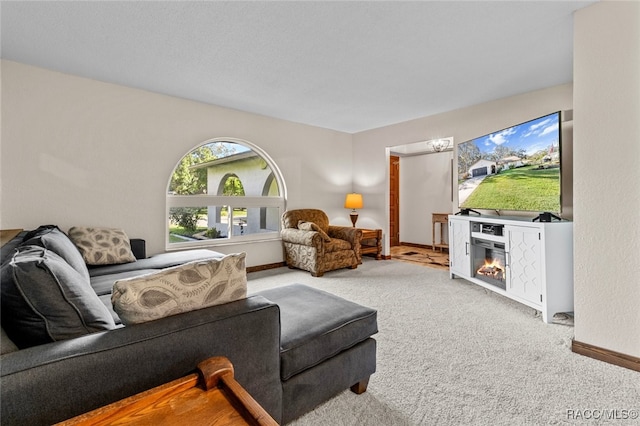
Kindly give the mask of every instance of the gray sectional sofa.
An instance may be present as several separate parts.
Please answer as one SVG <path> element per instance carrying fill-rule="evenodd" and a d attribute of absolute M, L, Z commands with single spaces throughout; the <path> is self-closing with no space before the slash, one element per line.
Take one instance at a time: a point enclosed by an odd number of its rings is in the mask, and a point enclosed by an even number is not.
<path fill-rule="evenodd" d="M 349 387 L 356 393 L 364 392 L 369 377 L 376 369 L 376 342 L 370 337 L 377 332 L 376 311 L 315 289 L 298 284 L 292 284 L 252 294 L 239 300 L 124 327 L 111 307 L 110 292 L 116 280 L 150 273 L 187 262 L 222 257 L 221 253 L 205 250 L 165 253 L 146 258 L 142 240 L 130 240 L 137 261 L 121 264 L 92 267 L 79 264 L 65 233 L 54 227 L 42 227 L 34 232 L 20 234 L 1 248 L 2 336 L 0 366 L 1 417 L 3 425 L 24 424 L 34 425 L 55 423 L 154 387 L 193 372 L 198 363 L 212 356 L 224 355 L 233 363 L 237 381 L 281 424 L 287 423 Z M 102 304 L 94 318 L 81 318 L 80 326 L 55 324 L 55 320 L 41 322 L 41 309 L 34 302 L 20 303 L 20 294 L 28 299 L 17 280 L 36 279 L 50 287 L 57 287 L 49 275 L 57 267 L 68 271 L 70 265 L 82 271 L 86 268 L 93 301 L 97 298 Z M 55 263 L 17 270 L 15 259 L 18 253 L 30 251 L 49 256 Z M 63 310 L 76 303 L 86 303 L 87 295 L 79 302 L 65 299 Z M 32 325 L 38 332 L 20 331 Z M 23 315 L 20 309 L 32 310 Z M 79 334 L 70 337 L 69 330 Z M 53 302 L 42 309 L 50 309 Z M 105 310 L 111 318 L 104 318 Z"/>

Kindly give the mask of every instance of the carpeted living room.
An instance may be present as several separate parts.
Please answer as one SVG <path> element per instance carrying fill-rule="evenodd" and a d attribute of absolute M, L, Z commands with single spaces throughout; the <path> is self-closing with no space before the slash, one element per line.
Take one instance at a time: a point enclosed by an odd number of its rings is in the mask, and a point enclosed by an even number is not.
<path fill-rule="evenodd" d="M 292 425 L 434 425 L 438 424 L 483 425 L 584 424 L 597 419 L 590 410 L 611 410 L 606 414 L 594 414 L 599 422 L 607 418 L 633 420 L 637 413 L 640 388 L 637 372 L 571 353 L 573 318 L 558 315 L 552 324 L 542 323 L 539 312 L 460 279 L 451 280 L 447 271 L 413 263 L 392 260 L 378 261 L 366 257 L 356 270 L 343 269 L 327 273 L 321 278 L 312 277 L 305 271 L 281 268 L 247 274 L 249 293 L 290 283 L 302 283 L 377 309 L 379 331 L 374 337 L 377 342 L 377 372 L 372 375 L 367 391 L 360 396 L 346 391 L 295 421 Z"/>
<path fill-rule="evenodd" d="M 636 424 L 640 414 L 640 327 L 637 250 L 640 239 L 640 163 L 640 2 L 603 0 L 491 2 L 404 1 L 234 1 L 26 2 L 1 0 L 0 228 L 3 248 L 1 385 L 2 424 L 50 424 L 105 408 L 119 410 L 135 396 L 183 380 L 204 391 L 234 388 L 244 399 L 226 404 L 236 416 L 294 425 L 433 425 Z M 12 250 L 40 237 L 41 229 L 65 238 L 75 230 L 118 231 L 118 244 L 130 238 L 124 263 L 62 262 L 66 274 L 79 281 L 101 311 L 99 332 L 81 323 L 82 335 L 60 338 L 45 329 L 45 342 L 23 344 L 21 331 L 4 332 L 17 316 L 4 306 L 16 300 L 31 304 L 22 288 L 5 289 L 19 274 L 43 276 L 41 259 L 56 251 L 50 246 L 27 250 L 30 269 L 20 271 Z M 141 292 L 192 262 L 240 286 L 226 289 L 216 305 L 192 305 L 135 323 L 114 310 L 126 302 L 122 281 L 133 279 Z M 52 307 L 66 304 L 65 292 L 47 293 L 43 307 Z M 174 282 L 166 282 L 148 305 L 163 302 Z M 497 190 L 482 197 L 474 188 L 493 185 Z M 208 291 L 180 291 L 208 301 Z M 313 221 L 295 215 L 305 210 L 314 213 Z M 190 271 L 184 281 L 202 282 Z M 215 359 L 217 372 L 202 363 Z"/>

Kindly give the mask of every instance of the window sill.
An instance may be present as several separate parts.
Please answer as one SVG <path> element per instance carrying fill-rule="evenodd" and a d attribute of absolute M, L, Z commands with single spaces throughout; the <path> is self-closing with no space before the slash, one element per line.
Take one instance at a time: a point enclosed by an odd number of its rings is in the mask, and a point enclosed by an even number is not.
<path fill-rule="evenodd" d="M 213 239 L 180 243 L 166 244 L 166 251 L 175 251 L 198 248 L 199 249 L 207 248 L 224 247 L 244 245 L 258 243 L 280 241 L 282 240 L 278 233 L 274 235 L 272 235 L 261 237 L 238 237 L 231 239 L 224 238 L 218 239 Z"/>

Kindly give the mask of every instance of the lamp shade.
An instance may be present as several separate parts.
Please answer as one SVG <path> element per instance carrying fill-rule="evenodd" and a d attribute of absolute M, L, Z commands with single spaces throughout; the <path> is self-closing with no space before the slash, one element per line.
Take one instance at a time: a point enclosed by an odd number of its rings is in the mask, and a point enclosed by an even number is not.
<path fill-rule="evenodd" d="M 359 209 L 363 207 L 363 201 L 362 194 L 354 193 L 349 193 L 346 197 L 344 205 L 344 208 L 355 209 Z"/>

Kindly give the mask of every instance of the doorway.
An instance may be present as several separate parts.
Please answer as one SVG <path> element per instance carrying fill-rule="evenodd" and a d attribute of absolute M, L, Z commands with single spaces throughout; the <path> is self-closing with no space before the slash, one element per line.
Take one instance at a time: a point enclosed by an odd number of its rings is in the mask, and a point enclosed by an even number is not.
<path fill-rule="evenodd" d="M 385 253 L 393 254 L 392 247 L 399 249 L 406 245 L 432 249 L 432 214 L 451 213 L 453 202 L 452 195 L 453 187 L 452 160 L 454 147 L 453 138 L 449 138 L 387 147 L 388 174 L 387 189 L 388 238 L 385 238 Z"/>

